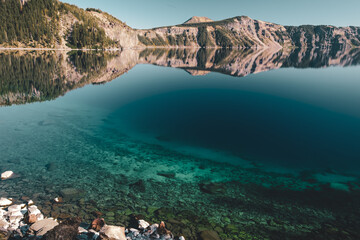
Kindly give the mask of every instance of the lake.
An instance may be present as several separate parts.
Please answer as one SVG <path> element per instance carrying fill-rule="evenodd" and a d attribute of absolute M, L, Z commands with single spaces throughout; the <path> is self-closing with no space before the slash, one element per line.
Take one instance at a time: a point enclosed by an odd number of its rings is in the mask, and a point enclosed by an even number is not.
<path fill-rule="evenodd" d="M 237 51 L 213 49 L 148 49 L 117 52 L 0 51 L 0 172 L 11 170 L 17 174 L 17 178 L 0 182 L 0 197 L 11 197 L 18 200 L 32 198 L 46 215 L 61 219 L 79 214 L 88 223 L 101 211 L 107 223 L 128 225 L 131 213 L 141 215 L 149 222 L 164 221 L 172 232 L 187 239 L 196 239 L 199 231 L 209 229 L 216 231 L 222 239 L 360 239 L 360 159 L 360 49 L 331 49 L 251 50 Z M 53 203 L 53 199 L 60 196 L 65 197 L 61 208 Z M 75 187 L 77 193 L 68 197 L 62 190 Z"/>

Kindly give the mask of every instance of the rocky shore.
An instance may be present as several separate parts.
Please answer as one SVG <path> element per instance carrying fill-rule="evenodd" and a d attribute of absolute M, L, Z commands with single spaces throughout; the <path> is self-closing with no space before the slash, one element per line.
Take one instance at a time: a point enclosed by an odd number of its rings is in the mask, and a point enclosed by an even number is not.
<path fill-rule="evenodd" d="M 46 218 L 31 199 L 20 204 L 14 204 L 12 199 L 2 198 L 0 200 L 0 239 L 36 239 L 57 240 L 61 239 L 98 240 L 128 240 L 132 239 L 141 240 L 151 239 L 172 240 L 172 239 L 185 240 L 183 236 L 175 237 L 170 231 L 166 229 L 164 222 L 152 224 L 134 215 L 129 226 L 125 227 L 121 226 L 108 225 L 103 218 L 97 218 L 93 220 L 91 224 L 82 222 L 80 217 L 65 219 L 61 221 L 53 218 Z M 60 198 L 53 200 L 60 203 Z M 202 239 L 217 239 L 215 238 L 205 238 Z"/>

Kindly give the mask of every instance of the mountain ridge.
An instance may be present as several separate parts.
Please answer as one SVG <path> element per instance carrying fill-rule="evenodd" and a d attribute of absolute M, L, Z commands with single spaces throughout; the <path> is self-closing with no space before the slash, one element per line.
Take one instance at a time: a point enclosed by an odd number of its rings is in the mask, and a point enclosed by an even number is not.
<path fill-rule="evenodd" d="M 112 49 L 161 47 L 170 48 L 230 48 L 235 49 L 258 48 L 272 48 L 276 49 L 297 47 L 304 48 L 314 47 L 325 48 L 333 47 L 349 49 L 360 47 L 360 27 L 338 27 L 327 25 L 313 26 L 315 25 L 287 26 L 253 19 L 246 16 L 239 16 L 218 21 L 213 21 L 206 17 L 193 17 L 184 23 L 172 26 L 159 27 L 151 29 L 134 29 L 109 14 L 98 9 L 89 8 L 85 10 L 69 4 L 63 3 L 57 0 L 48 0 L 28 1 L 21 5 L 18 0 L 0 1 L 0 21 L 5 22 L 4 26 L 0 26 L 0 47 L 21 47 L 65 49 Z"/>

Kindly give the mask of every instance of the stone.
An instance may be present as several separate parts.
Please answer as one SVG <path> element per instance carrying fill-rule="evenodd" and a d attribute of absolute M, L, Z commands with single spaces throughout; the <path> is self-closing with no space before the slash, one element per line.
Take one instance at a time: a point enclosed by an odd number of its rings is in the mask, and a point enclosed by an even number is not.
<path fill-rule="evenodd" d="M 28 214 L 31 215 L 29 214 L 37 215 L 41 214 L 41 212 L 38 208 L 37 206 L 33 205 L 29 207 L 28 208 Z"/>
<path fill-rule="evenodd" d="M 349 192 L 350 192 L 349 186 L 348 185 L 343 183 L 339 183 L 333 182 L 334 183 L 330 183 L 330 187 L 336 190 L 344 191 Z"/>
<path fill-rule="evenodd" d="M 72 239 L 76 239 L 76 238 L 78 234 L 78 230 L 81 222 L 81 218 L 69 218 L 64 221 L 50 230 L 44 235 L 43 234 L 42 240 L 54 240 L 67 239 L 71 240 Z"/>
<path fill-rule="evenodd" d="M 85 233 L 89 233 L 87 232 L 89 231 L 84 228 L 80 226 L 79 225 L 78 231 L 80 234 Z"/>
<path fill-rule="evenodd" d="M 157 175 L 162 176 L 168 178 L 175 178 L 176 174 L 173 172 L 158 172 Z"/>
<path fill-rule="evenodd" d="M 199 183 L 200 190 L 205 193 L 210 194 L 217 194 L 221 193 L 222 194 L 226 192 L 226 190 L 224 186 L 224 184 L 220 183 L 201 183 L 200 185 Z"/>
<path fill-rule="evenodd" d="M 0 207 L 4 207 L 9 206 L 12 204 L 12 200 L 4 198 L 0 198 Z"/>
<path fill-rule="evenodd" d="M 185 240 L 185 239 L 182 235 L 181 237 L 180 235 L 179 240 Z"/>
<path fill-rule="evenodd" d="M 41 236 L 45 235 L 46 233 L 58 225 L 59 225 L 59 223 L 52 219 L 46 219 L 38 221 L 32 225 L 31 226 L 29 229 L 29 233 L 32 235 Z"/>
<path fill-rule="evenodd" d="M 65 188 L 60 191 L 60 193 L 64 200 L 68 200 L 79 199 L 84 195 L 84 191 L 80 190 L 81 189 L 71 188 Z"/>
<path fill-rule="evenodd" d="M 14 174 L 12 171 L 5 171 L 5 172 L 1 174 L 1 179 L 4 180 L 11 178 Z"/>
<path fill-rule="evenodd" d="M 157 233 L 161 236 L 165 236 L 165 238 L 173 238 L 172 233 L 168 230 L 166 229 L 165 224 L 162 220 L 158 228 L 157 229 Z"/>
<path fill-rule="evenodd" d="M 144 220 L 140 220 L 138 221 L 139 225 L 139 228 L 145 229 L 150 226 L 150 224 Z"/>
<path fill-rule="evenodd" d="M 114 217 L 115 215 L 115 213 L 113 212 L 107 212 L 106 215 L 108 217 Z"/>
<path fill-rule="evenodd" d="M 140 180 L 134 183 L 129 185 L 130 187 L 131 188 L 136 191 L 142 192 L 146 192 L 146 186 L 144 181 L 142 180 Z"/>
<path fill-rule="evenodd" d="M 100 231 L 100 239 L 105 240 L 126 240 L 125 232 L 125 228 L 123 227 L 113 226 L 109 225 L 105 225 Z"/>
<path fill-rule="evenodd" d="M 0 232 L 2 231 L 6 232 L 10 226 L 10 224 L 6 221 L 0 218 Z"/>
<path fill-rule="evenodd" d="M 205 230 L 200 233 L 200 239 L 203 240 L 221 240 L 219 236 L 216 231 L 210 230 Z"/>
<path fill-rule="evenodd" d="M 36 222 L 37 220 L 37 216 L 34 214 L 29 214 L 31 215 L 26 215 L 24 219 L 25 223 L 30 224 L 32 224 Z"/>
<path fill-rule="evenodd" d="M 63 201 L 62 197 L 56 197 L 54 200 L 55 203 L 62 203 Z"/>
<path fill-rule="evenodd" d="M 46 163 L 46 167 L 45 165 L 47 171 L 53 171 L 57 169 L 57 166 L 55 162 L 51 162 L 47 164 Z"/>
<path fill-rule="evenodd" d="M 91 229 L 92 229 L 98 232 L 98 230 L 99 232 L 101 228 L 104 227 L 105 223 L 105 220 L 102 218 L 98 218 L 94 220 L 93 221 L 91 225 Z"/>
<path fill-rule="evenodd" d="M 14 212 L 22 210 L 21 209 L 21 205 L 13 205 L 8 207 L 8 212 Z"/>

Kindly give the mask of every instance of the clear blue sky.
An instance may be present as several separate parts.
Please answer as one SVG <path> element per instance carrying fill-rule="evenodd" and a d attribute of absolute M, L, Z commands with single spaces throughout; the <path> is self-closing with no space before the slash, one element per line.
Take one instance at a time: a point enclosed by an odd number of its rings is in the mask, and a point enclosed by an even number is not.
<path fill-rule="evenodd" d="M 286 25 L 317 24 L 326 24 L 338 26 L 347 26 L 351 25 L 360 26 L 360 0 L 63 0 L 63 2 L 71 3 L 83 8 L 91 7 L 98 8 L 111 14 L 123 21 L 133 28 L 150 28 L 154 27 L 179 24 L 194 16 L 206 16 L 214 20 L 219 20 L 236 16 L 246 15 L 252 18 L 281 24 Z"/>

